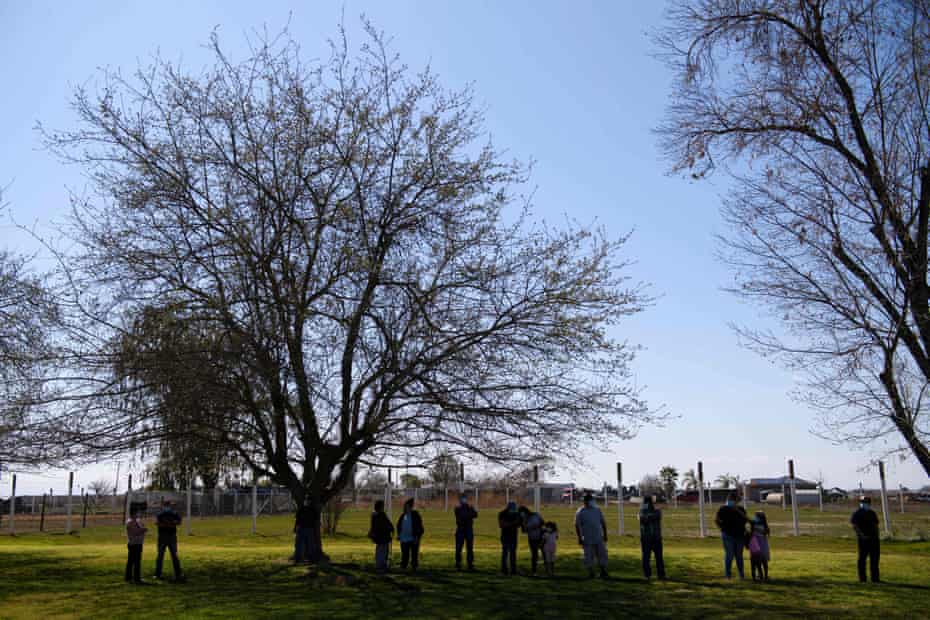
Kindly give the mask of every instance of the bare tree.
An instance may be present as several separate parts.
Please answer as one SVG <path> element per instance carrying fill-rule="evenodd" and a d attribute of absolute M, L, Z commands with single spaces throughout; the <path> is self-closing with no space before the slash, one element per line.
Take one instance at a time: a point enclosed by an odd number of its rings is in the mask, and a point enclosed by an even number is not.
<path fill-rule="evenodd" d="M 611 337 L 609 328 L 647 303 L 640 287 L 627 284 L 619 254 L 625 239 L 610 240 L 602 232 L 574 226 L 561 231 L 530 223 L 517 193 L 527 174 L 522 164 L 507 161 L 484 139 L 482 114 L 473 106 L 471 93 L 446 91 L 428 70 L 412 76 L 387 50 L 380 35 L 369 28 L 370 43 L 354 58 L 340 42 L 329 62 L 307 67 L 292 40 L 259 41 L 251 58 L 233 63 L 213 38 L 217 64 L 199 76 L 160 61 L 129 79 L 105 72 L 100 94 L 78 89 L 74 103 L 81 129 L 46 133 L 50 148 L 87 169 L 99 192 L 76 206 L 74 236 L 83 251 L 68 262 L 68 276 L 75 286 L 72 304 L 107 342 L 119 341 L 112 333 L 152 300 L 171 303 L 186 319 L 222 336 L 235 354 L 217 378 L 229 396 L 224 441 L 252 471 L 288 488 L 297 504 L 308 503 L 316 513 L 345 487 L 356 464 L 422 463 L 430 445 L 451 446 L 497 461 L 519 460 L 530 454 L 567 452 L 580 441 L 628 437 L 640 423 L 654 419 L 630 378 L 634 348 Z M 100 367 L 92 417 L 84 404 L 71 410 L 76 440 L 96 450 L 138 449 L 173 432 L 147 403 L 147 385 L 112 380 L 105 388 L 107 348 L 77 354 L 84 368 Z M 322 543 L 316 538 L 313 556 L 322 557 Z M 196 436 L 197 424 L 182 431 Z"/>
<path fill-rule="evenodd" d="M 883 0 L 747 0 L 676 1 L 656 42 L 679 80 L 664 124 L 658 129 L 675 171 L 689 171 L 699 179 L 728 161 L 733 184 L 722 210 L 732 232 L 723 240 L 724 258 L 735 268 L 736 294 L 767 307 L 786 328 L 783 336 L 745 328 L 739 331 L 748 345 L 777 358 L 806 379 L 797 396 L 820 412 L 818 432 L 834 441 L 866 442 L 896 436 L 901 454 L 912 454 L 930 475 L 925 399 L 930 379 L 930 288 L 928 281 L 928 223 L 930 219 L 930 5 L 927 1 Z"/>
<path fill-rule="evenodd" d="M 44 436 L 36 426 L 39 404 L 43 399 L 45 375 L 51 364 L 53 345 L 52 333 L 57 322 L 58 308 L 43 279 L 30 272 L 27 259 L 0 249 L 0 462 L 19 465 L 37 465 L 57 458 L 61 455 L 43 442 Z M 5 207 L 0 191 L 0 212 Z"/>

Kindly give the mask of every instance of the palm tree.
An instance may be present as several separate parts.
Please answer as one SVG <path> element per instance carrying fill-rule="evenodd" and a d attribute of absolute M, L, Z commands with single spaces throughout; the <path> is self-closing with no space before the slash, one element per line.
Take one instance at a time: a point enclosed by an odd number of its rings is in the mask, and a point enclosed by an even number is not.
<path fill-rule="evenodd" d="M 678 470 L 675 467 L 667 465 L 660 469 L 659 473 L 659 477 L 662 482 L 662 487 L 667 500 L 671 500 L 674 494 L 679 476 Z"/>
<path fill-rule="evenodd" d="M 683 474 L 682 479 L 682 486 L 687 490 L 691 490 L 699 488 L 699 483 L 694 469 L 689 469 Z"/>
<path fill-rule="evenodd" d="M 718 488 L 733 489 L 738 489 L 742 484 L 741 476 L 729 473 L 719 475 L 715 480 L 715 483 Z"/>

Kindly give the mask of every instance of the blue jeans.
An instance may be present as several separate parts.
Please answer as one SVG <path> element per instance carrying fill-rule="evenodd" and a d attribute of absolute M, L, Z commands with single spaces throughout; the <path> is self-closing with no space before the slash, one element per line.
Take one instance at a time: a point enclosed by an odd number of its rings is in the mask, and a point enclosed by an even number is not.
<path fill-rule="evenodd" d="M 294 559 L 295 563 L 298 563 L 306 559 L 309 560 L 310 554 L 310 543 L 312 531 L 311 528 L 304 528 L 298 527 L 296 533 Z"/>
<path fill-rule="evenodd" d="M 466 546 L 466 557 L 468 567 L 472 569 L 474 562 L 474 549 L 473 551 L 474 535 L 473 530 L 463 530 L 457 529 L 455 535 L 455 563 L 457 568 L 460 568 L 462 563 L 462 547 Z"/>
<path fill-rule="evenodd" d="M 501 537 L 502 553 L 502 572 L 504 573 L 517 574 L 516 561 L 517 538 L 515 535 L 512 537 Z M 508 559 L 509 561 L 509 570 L 508 567 Z"/>
<path fill-rule="evenodd" d="M 182 572 L 177 550 L 177 537 L 170 537 L 168 538 L 161 538 L 157 540 L 157 551 L 155 573 L 155 577 L 161 577 L 163 570 L 163 561 L 166 549 L 170 552 L 173 566 L 174 577 L 178 579 L 182 577 Z"/>
<path fill-rule="evenodd" d="M 731 578 L 732 574 L 731 569 L 733 560 L 735 559 L 740 579 L 744 579 L 744 569 L 743 552 L 744 542 L 742 536 L 731 536 L 725 533 L 721 533 L 721 537 L 725 552 L 725 574 L 727 578 Z"/>

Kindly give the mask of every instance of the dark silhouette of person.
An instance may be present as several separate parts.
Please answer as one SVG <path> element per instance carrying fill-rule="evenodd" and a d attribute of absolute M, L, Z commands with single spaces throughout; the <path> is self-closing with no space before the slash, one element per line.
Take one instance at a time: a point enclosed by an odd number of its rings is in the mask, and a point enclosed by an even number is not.
<path fill-rule="evenodd" d="M 461 570 L 462 560 L 462 547 L 466 546 L 466 555 L 467 567 L 469 571 L 474 570 L 474 535 L 473 522 L 477 518 L 478 514 L 477 510 L 468 503 L 467 495 L 463 493 L 460 497 L 460 503 L 454 510 L 456 524 L 455 537 L 455 564 L 457 570 Z"/>
<path fill-rule="evenodd" d="M 744 509 L 736 504 L 739 498 L 736 493 L 730 493 L 724 505 L 719 508 L 714 522 L 720 530 L 725 553 L 725 574 L 727 578 L 731 578 L 732 565 L 734 558 L 740 579 L 745 579 L 743 552 L 746 540 L 747 528 L 750 522 Z"/>
<path fill-rule="evenodd" d="M 662 512 L 654 506 L 653 496 L 644 496 L 639 515 L 639 519 L 643 573 L 647 579 L 651 577 L 651 556 L 655 556 L 656 572 L 659 579 L 666 579 L 663 552 L 661 524 Z"/>
<path fill-rule="evenodd" d="M 881 581 L 879 570 L 880 546 L 879 523 L 877 515 L 871 508 L 871 497 L 861 495 L 859 507 L 852 515 L 850 522 L 857 536 L 858 546 L 858 556 L 857 565 L 859 581 L 866 582 L 866 559 L 868 558 L 869 569 L 871 576 L 871 581 L 877 583 Z"/>
<path fill-rule="evenodd" d="M 508 574 L 513 575 L 517 575 L 516 560 L 516 554 L 519 530 L 522 524 L 522 519 L 515 502 L 509 502 L 504 510 L 498 514 L 498 521 L 501 532 L 501 544 L 502 548 L 501 571 L 504 576 Z"/>

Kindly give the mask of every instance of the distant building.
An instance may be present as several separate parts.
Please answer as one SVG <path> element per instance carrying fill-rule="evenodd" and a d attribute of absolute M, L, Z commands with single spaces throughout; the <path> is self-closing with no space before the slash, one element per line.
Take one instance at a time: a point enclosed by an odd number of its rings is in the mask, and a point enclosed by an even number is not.
<path fill-rule="evenodd" d="M 790 487 L 791 482 L 789 476 L 780 476 L 782 477 L 764 478 L 751 478 L 747 486 L 748 500 L 757 502 L 764 501 L 769 493 L 778 493 L 787 492 Z M 819 485 L 815 482 L 809 481 L 799 478 L 795 478 L 794 482 L 796 490 L 816 490 Z"/>

